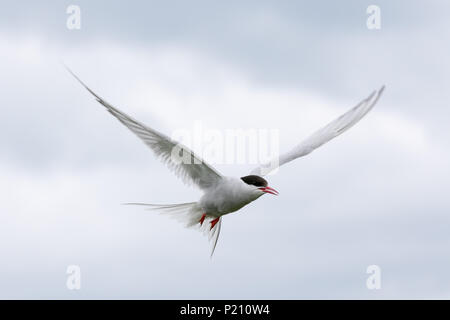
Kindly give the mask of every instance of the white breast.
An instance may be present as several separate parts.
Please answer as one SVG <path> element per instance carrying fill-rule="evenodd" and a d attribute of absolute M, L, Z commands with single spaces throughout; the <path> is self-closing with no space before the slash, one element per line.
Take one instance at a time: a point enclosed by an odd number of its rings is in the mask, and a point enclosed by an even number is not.
<path fill-rule="evenodd" d="M 254 187 L 248 185 L 238 178 L 230 177 L 224 177 L 222 182 L 212 189 L 207 191 L 202 197 L 199 202 L 200 205 L 205 211 L 209 215 L 218 217 L 238 210 L 244 206 L 260 197 L 263 193 Z"/>

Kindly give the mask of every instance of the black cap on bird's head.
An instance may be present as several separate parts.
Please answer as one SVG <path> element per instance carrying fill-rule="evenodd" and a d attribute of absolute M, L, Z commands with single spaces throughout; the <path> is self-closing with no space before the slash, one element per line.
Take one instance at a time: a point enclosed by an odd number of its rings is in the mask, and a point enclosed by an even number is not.
<path fill-rule="evenodd" d="M 265 193 L 269 193 L 274 195 L 278 195 L 278 191 L 268 186 L 268 182 L 263 178 L 259 176 L 255 175 L 248 175 L 250 176 L 241 177 L 241 181 L 242 179 L 246 184 L 255 186 L 257 188 Z"/>
<path fill-rule="evenodd" d="M 268 182 L 263 178 L 259 176 L 255 175 L 248 175 L 250 176 L 241 177 L 241 181 L 242 179 L 246 184 L 253 185 L 259 187 L 266 187 L 268 184 Z"/>

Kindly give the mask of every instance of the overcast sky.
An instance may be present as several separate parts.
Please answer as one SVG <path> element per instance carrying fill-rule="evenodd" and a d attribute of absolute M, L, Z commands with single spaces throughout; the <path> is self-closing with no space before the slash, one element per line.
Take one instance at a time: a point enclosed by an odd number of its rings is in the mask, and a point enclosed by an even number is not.
<path fill-rule="evenodd" d="M 97 298 L 180 299 L 421 298 L 450 299 L 450 253 L 449 155 L 450 83 L 449 6 L 441 1 L 284 1 L 280 2 L 258 1 L 166 1 L 71 1 L 20 1 L 3 3 L 0 13 L 0 105 L 1 109 L 0 144 L 0 298 L 57 298 L 64 299 Z M 201 233 L 185 228 L 170 218 L 121 204 L 127 202 L 172 203 L 197 201 L 202 192 L 183 184 L 133 135 L 108 113 L 61 67 L 60 60 L 68 65 L 93 89 L 112 104 L 150 126 L 171 136 L 177 130 L 193 131 L 196 122 L 211 130 L 270 129 L 278 131 L 280 151 L 286 150 L 351 107 L 385 83 L 387 89 L 376 107 L 356 126 L 308 156 L 287 164 L 267 180 L 281 195 L 277 197 L 267 195 L 223 219 L 222 233 L 213 259 L 209 258 L 210 246 Z M 255 165 L 248 164 L 216 164 L 215 168 L 225 175 L 246 176 Z M 367 267 L 374 264 L 381 268 L 381 290 L 370 290 L 366 287 Z M 381 30 L 369 30 L 366 25 L 368 5 L 379 5 L 381 12 Z M 81 30 L 67 29 L 67 6 L 74 4 L 81 8 Z M 69 290 L 66 285 L 68 265 L 81 267 L 81 290 Z"/>

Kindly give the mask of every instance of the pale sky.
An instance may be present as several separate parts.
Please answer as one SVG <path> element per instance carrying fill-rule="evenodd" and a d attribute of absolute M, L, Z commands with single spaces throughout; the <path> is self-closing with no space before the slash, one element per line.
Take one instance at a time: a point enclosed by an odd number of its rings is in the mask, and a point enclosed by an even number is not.
<path fill-rule="evenodd" d="M 0 298 L 79 299 L 107 298 L 170 299 L 380 299 L 427 298 L 446 299 L 450 297 L 450 264 L 449 145 L 450 57 L 448 5 L 438 1 L 314 1 L 258 1 L 213 3 L 209 1 L 140 2 L 136 1 L 24 1 L 4 5 L 0 13 L 0 104 L 3 118 L 0 128 L 0 237 Z M 362 121 L 341 136 L 307 156 L 286 165 L 267 180 L 281 194 L 277 197 L 266 195 L 236 213 L 224 216 L 221 236 L 214 257 L 210 259 L 210 245 L 203 235 L 161 215 L 121 204 L 127 202 L 176 203 L 196 201 L 202 192 L 182 184 L 142 143 L 99 105 L 59 64 L 63 60 L 90 86 L 113 105 L 152 127 L 170 135 L 179 129 L 191 132 L 199 121 L 209 130 L 272 129 L 279 133 L 281 151 L 287 150 L 358 102 L 385 83 L 387 89 L 376 107 Z M 81 30 L 70 30 L 66 28 L 67 8 L 71 3 L 81 8 Z M 370 290 L 366 287 L 367 267 L 374 264 L 381 268 L 381 290 Z M 381 30 L 369 30 L 366 25 L 368 5 L 379 5 L 381 12 Z M 246 176 L 255 165 L 214 165 L 223 175 Z M 66 285 L 68 265 L 81 267 L 81 290 L 69 290 Z"/>

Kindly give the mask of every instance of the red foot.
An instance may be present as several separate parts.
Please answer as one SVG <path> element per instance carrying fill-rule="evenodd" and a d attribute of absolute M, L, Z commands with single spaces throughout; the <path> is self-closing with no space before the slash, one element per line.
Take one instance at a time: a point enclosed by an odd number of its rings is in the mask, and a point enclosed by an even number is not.
<path fill-rule="evenodd" d="M 219 220 L 221 218 L 217 218 L 211 221 L 211 226 L 210 230 L 212 230 Z"/>
<path fill-rule="evenodd" d="M 206 212 L 205 215 L 204 213 L 199 221 L 200 225 L 202 225 L 206 217 Z"/>

